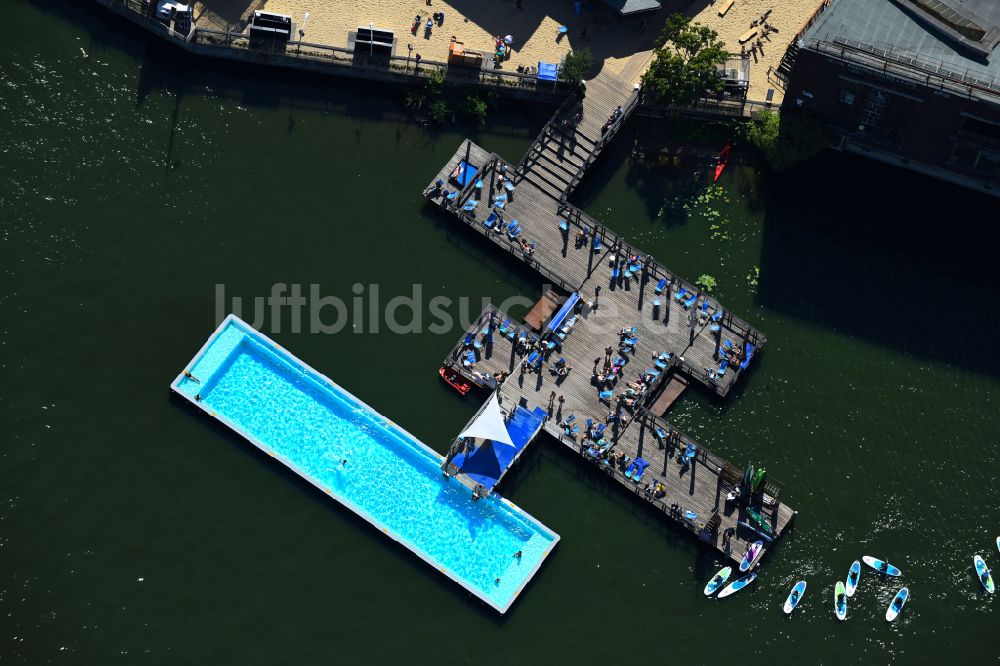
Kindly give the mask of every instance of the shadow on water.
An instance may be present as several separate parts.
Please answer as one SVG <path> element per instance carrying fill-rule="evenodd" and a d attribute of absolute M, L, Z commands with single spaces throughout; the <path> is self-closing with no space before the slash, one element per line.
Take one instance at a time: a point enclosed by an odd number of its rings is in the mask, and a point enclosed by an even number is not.
<path fill-rule="evenodd" d="M 1000 356 L 991 350 L 1000 316 L 993 306 L 1000 281 L 1000 268 L 993 245 L 983 240 L 993 237 L 998 200 L 855 156 L 829 152 L 785 174 L 768 176 L 763 182 L 764 211 L 758 304 L 765 308 L 926 359 L 943 362 L 990 376 L 1000 375 Z M 827 183 L 823 196 L 817 196 L 818 183 Z"/>

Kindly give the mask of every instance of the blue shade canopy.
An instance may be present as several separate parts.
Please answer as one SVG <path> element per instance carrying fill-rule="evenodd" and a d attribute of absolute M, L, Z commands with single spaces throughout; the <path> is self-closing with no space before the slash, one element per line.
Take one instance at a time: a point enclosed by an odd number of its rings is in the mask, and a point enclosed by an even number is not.
<path fill-rule="evenodd" d="M 538 62 L 538 71 L 537 78 L 541 80 L 554 81 L 558 80 L 558 65 L 550 63 Z"/>

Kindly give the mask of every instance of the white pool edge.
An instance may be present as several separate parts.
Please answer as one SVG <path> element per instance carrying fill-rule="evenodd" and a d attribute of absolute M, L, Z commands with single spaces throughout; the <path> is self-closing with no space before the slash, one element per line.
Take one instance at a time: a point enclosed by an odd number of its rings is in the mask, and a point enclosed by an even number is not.
<path fill-rule="evenodd" d="M 252 327 L 234 314 L 229 314 L 209 337 L 170 385 L 171 390 L 208 415 L 224 424 L 263 452 L 276 459 L 309 483 L 377 528 L 394 541 L 400 544 L 497 611 L 503 615 L 516 600 L 560 540 L 559 535 L 513 503 L 501 497 L 494 497 L 491 501 L 501 501 L 520 518 L 529 522 L 552 539 L 551 545 L 532 568 L 504 605 L 499 605 L 481 593 L 431 557 L 394 533 L 380 521 L 360 507 L 333 493 L 308 476 L 289 460 L 272 450 L 260 440 L 236 424 L 180 390 L 179 386 L 184 377 L 184 372 L 193 367 L 204 355 L 215 340 L 231 323 L 235 323 L 259 338 L 261 343 L 265 343 L 340 391 L 349 395 L 360 405 L 383 420 L 384 424 L 395 429 L 407 438 L 418 445 L 434 460 L 443 462 L 444 458 L 416 437 L 322 373 L 316 370 L 267 336 Z"/>

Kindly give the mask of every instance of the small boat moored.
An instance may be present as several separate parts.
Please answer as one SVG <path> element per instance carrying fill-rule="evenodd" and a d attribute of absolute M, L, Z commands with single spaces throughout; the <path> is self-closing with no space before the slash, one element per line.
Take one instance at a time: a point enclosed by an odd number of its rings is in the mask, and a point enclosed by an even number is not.
<path fill-rule="evenodd" d="M 472 389 L 472 384 L 466 380 L 452 368 L 446 366 L 439 369 L 439 374 L 443 380 L 451 386 L 461 395 L 466 395 Z"/>

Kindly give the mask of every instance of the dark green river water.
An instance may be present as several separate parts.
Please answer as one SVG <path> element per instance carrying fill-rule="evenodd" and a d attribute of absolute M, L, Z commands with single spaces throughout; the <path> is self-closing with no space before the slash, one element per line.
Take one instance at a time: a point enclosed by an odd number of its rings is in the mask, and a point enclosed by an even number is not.
<path fill-rule="evenodd" d="M 167 386 L 215 327 L 216 284 L 248 305 L 277 283 L 318 284 L 322 294 L 351 299 L 353 285 L 377 285 L 382 302 L 422 284 L 423 296 L 469 297 L 474 314 L 483 299 L 536 298 L 540 284 L 476 237 L 422 206 L 420 190 L 466 135 L 516 161 L 552 110 L 509 107 L 483 129 L 426 130 L 401 114 L 401 93 L 191 60 L 82 2 L 5 2 L 0 53 L 0 424 L 0 661 L 29 664 L 577 663 L 768 664 L 998 663 L 998 599 L 987 598 L 971 573 L 974 553 L 1000 565 L 997 466 L 1000 265 L 995 248 L 998 201 L 845 156 L 825 156 L 780 177 L 734 163 L 713 191 L 693 162 L 676 168 L 633 165 L 626 158 L 637 134 L 652 155 L 675 129 L 636 120 L 581 184 L 577 203 L 688 279 L 711 273 L 724 303 L 765 332 L 770 343 L 733 397 L 721 403 L 693 390 L 670 417 L 709 447 L 739 464 L 761 461 L 785 486 L 785 500 L 801 511 L 794 531 L 767 557 L 756 587 L 724 602 L 704 599 L 701 587 L 719 565 L 708 552 L 550 442 L 540 441 L 505 482 L 502 492 L 562 536 L 560 545 L 506 617 L 501 617 L 233 434 L 171 398 Z M 338 334 L 293 333 L 288 320 L 264 328 L 288 349 L 442 452 L 478 404 L 449 392 L 435 372 L 459 332 L 399 335 L 354 321 Z M 896 624 L 882 619 L 895 587 L 866 574 L 842 625 L 832 615 L 832 586 L 863 553 L 885 556 L 901 568 L 912 599 Z M 779 606 L 799 577 L 810 585 L 801 609 L 787 619 Z M 695 139 L 719 146 L 725 134 Z"/>

